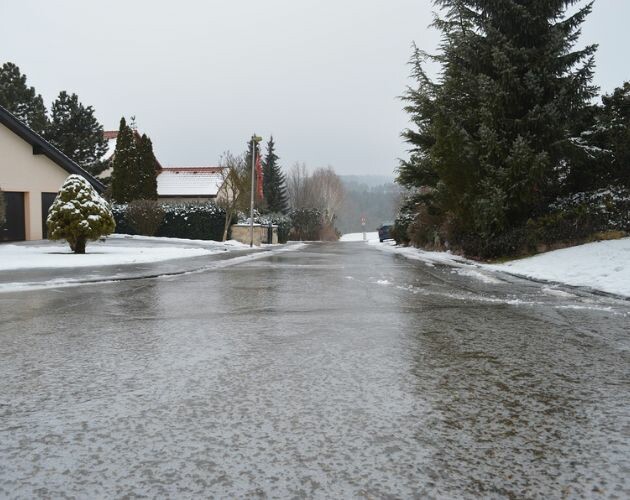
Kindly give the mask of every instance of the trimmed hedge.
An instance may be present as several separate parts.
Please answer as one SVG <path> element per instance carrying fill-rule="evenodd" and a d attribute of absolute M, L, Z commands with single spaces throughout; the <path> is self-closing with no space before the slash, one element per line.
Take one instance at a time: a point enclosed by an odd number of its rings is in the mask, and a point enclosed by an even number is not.
<path fill-rule="evenodd" d="M 165 215 L 157 231 L 155 236 L 166 237 L 222 241 L 225 218 L 225 211 L 212 203 L 181 203 L 175 204 L 163 203 L 159 206 Z M 134 235 L 138 234 L 130 223 L 128 215 L 128 204 L 112 205 L 112 209 L 116 221 L 118 233 Z"/>

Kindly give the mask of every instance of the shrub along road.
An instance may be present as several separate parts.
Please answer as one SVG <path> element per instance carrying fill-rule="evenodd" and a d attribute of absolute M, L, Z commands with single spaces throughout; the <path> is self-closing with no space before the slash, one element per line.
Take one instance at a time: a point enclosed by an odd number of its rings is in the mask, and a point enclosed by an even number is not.
<path fill-rule="evenodd" d="M 242 497 L 250 495 L 277 497 L 393 497 L 456 496 L 530 497 L 629 496 L 630 443 L 627 438 L 630 305 L 626 302 L 556 289 L 510 277 L 482 280 L 438 264 L 431 266 L 378 251 L 362 243 L 316 244 L 234 266 L 167 278 L 0 294 L 0 497 L 114 497 L 146 495 L 152 497 Z"/>

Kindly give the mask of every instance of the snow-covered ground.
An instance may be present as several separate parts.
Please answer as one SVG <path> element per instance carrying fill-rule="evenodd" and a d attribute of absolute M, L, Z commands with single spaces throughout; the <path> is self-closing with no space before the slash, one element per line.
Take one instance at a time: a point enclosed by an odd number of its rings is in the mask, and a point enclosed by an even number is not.
<path fill-rule="evenodd" d="M 617 240 L 597 242 L 549 252 L 531 257 L 507 262 L 503 264 L 483 264 L 446 252 L 430 252 L 408 247 L 399 247 L 391 243 L 368 242 L 372 245 L 382 250 L 399 254 L 411 259 L 422 261 L 428 265 L 443 264 L 454 266 L 459 274 L 471 276 L 485 281 L 492 280 L 492 273 L 498 271 L 528 278 L 590 288 L 613 294 L 630 297 L 630 238 Z"/>
<path fill-rule="evenodd" d="M 202 240 L 178 238 L 142 236 L 137 235 L 117 234 L 108 235 L 107 240 L 122 240 L 145 241 L 153 243 L 158 243 L 177 244 L 178 246 L 187 245 L 201 246 L 210 248 L 215 247 L 227 247 L 237 249 L 244 249 L 250 246 L 232 239 L 225 242 L 221 242 L 210 240 Z"/>
<path fill-rule="evenodd" d="M 85 255 L 74 255 L 65 242 L 47 242 L 43 244 L 0 244 L 0 271 L 22 269 L 93 267 L 116 265 L 150 263 L 168 260 L 202 256 L 234 249 L 249 248 L 245 245 L 234 241 L 224 243 L 210 241 L 144 237 L 120 235 L 113 235 L 104 242 L 89 242 Z M 125 240 L 133 240 L 129 244 L 125 244 Z"/>
<path fill-rule="evenodd" d="M 489 265 L 488 268 L 537 279 L 559 282 L 575 286 L 584 286 L 610 293 L 630 297 L 630 237 L 625 239 L 597 242 L 549 252 L 499 265 Z"/>
<path fill-rule="evenodd" d="M 343 242 L 350 242 L 363 241 L 363 233 L 348 233 L 350 234 L 345 234 L 341 236 L 340 241 Z M 367 232 L 366 235 L 367 241 L 379 241 L 378 232 Z"/>

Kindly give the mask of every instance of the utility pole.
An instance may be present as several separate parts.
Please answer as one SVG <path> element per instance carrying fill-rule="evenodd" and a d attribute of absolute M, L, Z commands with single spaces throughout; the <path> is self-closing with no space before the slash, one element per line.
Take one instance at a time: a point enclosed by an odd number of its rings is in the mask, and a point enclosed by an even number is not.
<path fill-rule="evenodd" d="M 255 174 L 256 158 L 256 145 L 263 139 L 255 134 L 251 138 L 252 150 L 251 180 L 250 212 L 250 248 L 253 247 L 254 237 L 254 202 L 255 198 L 256 178 Z"/>

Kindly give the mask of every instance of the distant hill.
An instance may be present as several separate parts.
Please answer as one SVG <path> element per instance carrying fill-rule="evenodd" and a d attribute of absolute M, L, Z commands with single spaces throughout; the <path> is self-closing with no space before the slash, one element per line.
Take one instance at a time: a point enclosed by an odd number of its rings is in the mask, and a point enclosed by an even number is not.
<path fill-rule="evenodd" d="M 373 231 L 383 222 L 393 221 L 397 212 L 402 191 L 401 187 L 394 183 L 394 176 L 366 175 L 340 175 L 345 189 L 345 200 L 336 222 L 337 228 L 344 234 L 362 232 L 361 218 L 366 217 L 366 231 Z"/>
<path fill-rule="evenodd" d="M 394 174 L 390 175 L 341 175 L 339 176 L 344 184 L 345 185 L 364 185 L 369 188 L 379 186 L 386 184 L 393 184 L 395 180 Z"/>

